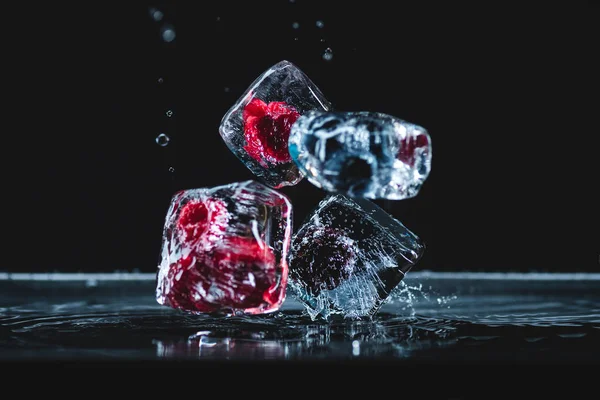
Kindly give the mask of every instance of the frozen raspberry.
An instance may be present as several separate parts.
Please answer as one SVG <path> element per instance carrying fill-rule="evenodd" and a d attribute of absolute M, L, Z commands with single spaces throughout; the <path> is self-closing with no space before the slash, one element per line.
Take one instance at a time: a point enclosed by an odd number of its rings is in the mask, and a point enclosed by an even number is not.
<path fill-rule="evenodd" d="M 345 232 L 340 229 L 312 225 L 299 233 L 294 240 L 294 256 L 290 263 L 290 270 L 292 275 L 296 280 L 305 283 L 307 289 L 316 295 L 323 289 L 331 290 L 335 288 L 353 274 L 356 256 L 353 246 L 353 240 L 346 236 Z"/>
<path fill-rule="evenodd" d="M 184 205 L 179 215 L 177 222 L 177 226 L 181 233 L 182 241 L 187 244 L 200 244 L 213 245 L 225 232 L 229 216 L 226 204 L 221 200 L 209 198 L 203 201 L 197 200 L 192 200 Z"/>
<path fill-rule="evenodd" d="M 172 307 L 195 312 L 214 312 L 229 308 L 233 310 L 250 309 L 259 307 L 266 302 L 270 305 L 276 304 L 280 299 L 279 291 L 273 295 L 271 288 L 275 286 L 279 287 L 276 266 L 276 258 L 270 248 L 261 246 L 254 238 L 234 237 L 225 240 L 222 246 L 212 251 L 199 255 L 191 255 L 181 258 L 178 263 L 171 264 L 166 282 L 171 282 L 171 288 L 165 296 Z"/>
<path fill-rule="evenodd" d="M 411 135 L 402 140 L 400 144 L 400 150 L 398 154 L 398 159 L 403 162 L 410 166 L 414 166 L 415 158 L 415 150 L 418 148 L 428 148 L 428 140 L 426 135 L 422 135 L 414 136 Z"/>
<path fill-rule="evenodd" d="M 225 287 L 232 287 L 236 290 L 224 291 L 224 297 L 219 302 L 234 309 L 244 309 L 255 308 L 266 302 L 271 305 L 276 303 L 279 299 L 276 295 L 273 299 L 270 288 L 278 284 L 275 255 L 269 247 L 253 238 L 239 237 L 230 237 L 224 243 L 213 256 L 215 267 L 211 279 Z"/>
<path fill-rule="evenodd" d="M 170 265 L 166 279 L 162 279 L 162 292 L 165 298 L 165 302 L 172 307 L 189 311 L 206 313 L 218 310 L 214 305 L 201 301 L 194 301 L 202 296 L 211 284 L 202 274 L 202 270 L 206 267 L 204 259 L 191 255 L 181 259 L 176 263 Z"/>
<path fill-rule="evenodd" d="M 266 162 L 273 164 L 291 162 L 291 157 L 288 150 L 288 141 L 292 124 L 300 117 L 300 114 L 292 107 L 283 102 L 270 102 L 268 104 L 257 98 L 253 98 L 245 107 L 243 111 L 244 133 L 246 144 L 244 148 L 250 156 L 262 164 Z"/>

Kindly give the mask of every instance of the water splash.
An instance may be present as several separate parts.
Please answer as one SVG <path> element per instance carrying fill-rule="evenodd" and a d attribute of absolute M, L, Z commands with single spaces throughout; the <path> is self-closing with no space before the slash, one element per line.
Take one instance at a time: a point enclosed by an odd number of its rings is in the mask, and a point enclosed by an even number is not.
<path fill-rule="evenodd" d="M 420 282 L 418 285 L 408 285 L 405 281 L 401 281 L 399 285 L 391 292 L 385 304 L 394 304 L 404 311 L 409 310 L 411 317 L 415 317 L 416 313 L 414 306 L 421 298 L 428 302 L 430 299 L 428 293 L 423 290 L 423 286 Z"/>

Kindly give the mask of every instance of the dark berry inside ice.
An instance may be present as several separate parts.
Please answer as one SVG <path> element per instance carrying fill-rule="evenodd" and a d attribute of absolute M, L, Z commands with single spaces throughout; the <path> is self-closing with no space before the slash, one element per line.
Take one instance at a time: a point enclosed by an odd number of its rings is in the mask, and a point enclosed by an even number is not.
<path fill-rule="evenodd" d="M 329 290 L 333 289 L 352 276 L 354 270 L 356 255 L 354 247 L 354 241 L 341 229 L 313 225 L 298 233 L 293 242 L 294 255 L 290 263 L 290 270 L 293 277 L 304 284 L 307 290 L 315 294 L 324 289 Z"/>

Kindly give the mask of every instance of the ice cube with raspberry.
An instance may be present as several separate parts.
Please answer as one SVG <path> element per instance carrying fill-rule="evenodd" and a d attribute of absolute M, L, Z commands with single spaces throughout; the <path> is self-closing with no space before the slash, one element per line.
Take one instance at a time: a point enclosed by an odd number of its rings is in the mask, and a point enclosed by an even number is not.
<path fill-rule="evenodd" d="M 247 181 L 211 188 L 191 189 L 178 192 L 173 196 L 167 214 L 163 231 L 161 259 L 158 268 L 156 295 L 158 303 L 193 313 L 260 314 L 278 310 L 285 298 L 288 273 L 287 260 L 292 228 L 292 207 L 286 196 L 258 182 Z"/>
<path fill-rule="evenodd" d="M 326 111 L 331 110 L 331 105 L 316 86 L 298 67 L 287 61 L 281 61 L 262 73 L 250 86 L 224 116 L 219 127 L 219 132 L 225 143 L 238 159 L 262 181 L 273 188 L 295 185 L 304 177 L 290 156 L 288 143 L 291 127 L 301 115 L 311 110 Z"/>
<path fill-rule="evenodd" d="M 290 276 L 290 288 L 297 299 L 302 302 L 311 318 L 321 317 L 326 319 L 337 313 L 347 318 L 357 318 L 371 316 L 381 307 L 388 296 L 422 255 L 425 247 L 422 241 L 399 221 L 367 199 L 353 198 L 338 194 L 324 198 L 293 237 L 289 260 Z"/>

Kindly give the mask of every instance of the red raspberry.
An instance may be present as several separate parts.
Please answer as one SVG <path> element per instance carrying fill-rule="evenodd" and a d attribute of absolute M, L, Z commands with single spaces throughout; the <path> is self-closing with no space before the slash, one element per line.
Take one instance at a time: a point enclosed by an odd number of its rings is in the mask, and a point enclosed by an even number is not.
<path fill-rule="evenodd" d="M 215 244 L 218 240 L 225 232 L 229 216 L 226 204 L 221 200 L 209 198 L 203 201 L 197 200 L 192 200 L 184 205 L 179 215 L 177 226 L 181 234 L 181 239 L 183 243 L 189 245 L 193 244 L 206 245 L 203 247 L 209 247 Z"/>
<path fill-rule="evenodd" d="M 398 153 L 398 159 L 403 162 L 410 166 L 414 166 L 415 158 L 414 152 L 418 148 L 426 147 L 428 144 L 428 140 L 426 135 L 419 135 L 415 137 L 411 135 L 403 139 L 400 143 L 400 150 Z"/>
<path fill-rule="evenodd" d="M 226 296 L 220 300 L 221 304 L 228 306 L 234 309 L 246 309 L 258 307 L 265 302 L 271 305 L 276 303 L 279 299 L 276 295 L 274 299 L 270 289 L 278 283 L 278 272 L 276 266 L 276 257 L 269 247 L 253 238 L 241 237 L 233 237 L 227 239 L 214 255 L 213 260 L 215 264 L 215 269 L 212 278 L 225 288 Z"/>
<path fill-rule="evenodd" d="M 199 255 L 190 254 L 170 266 L 166 281 L 170 288 L 169 293 L 162 289 L 170 306 L 194 312 L 216 312 L 224 309 L 245 310 L 259 307 L 265 304 L 272 305 L 279 302 L 284 293 L 281 289 L 286 283 L 281 284 L 275 256 L 269 247 L 260 244 L 253 238 L 234 237 L 225 239 L 221 246 L 211 251 L 207 251 Z"/>
<path fill-rule="evenodd" d="M 244 130 L 246 143 L 244 148 L 250 156 L 266 167 L 265 161 L 272 164 L 291 162 L 291 157 L 288 150 L 288 141 L 292 124 L 301 116 L 293 107 L 288 105 L 284 102 L 271 102 L 268 104 L 257 98 L 253 98 L 245 107 L 243 111 Z"/>

